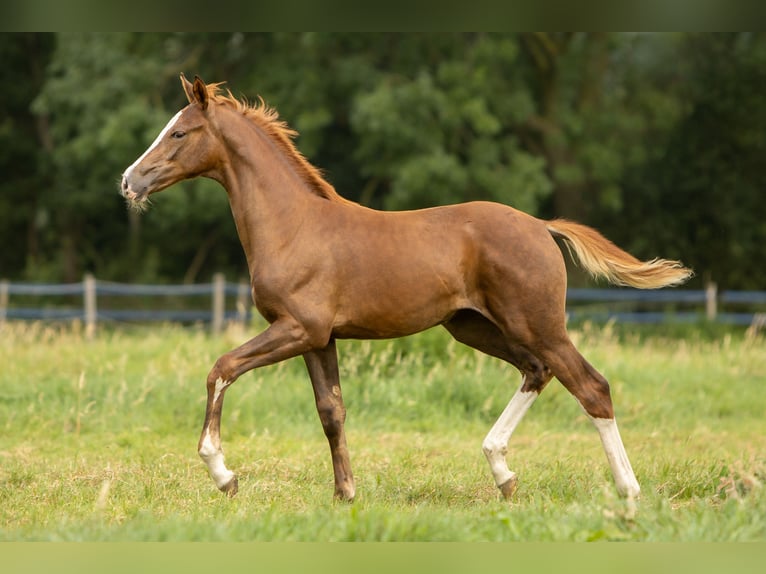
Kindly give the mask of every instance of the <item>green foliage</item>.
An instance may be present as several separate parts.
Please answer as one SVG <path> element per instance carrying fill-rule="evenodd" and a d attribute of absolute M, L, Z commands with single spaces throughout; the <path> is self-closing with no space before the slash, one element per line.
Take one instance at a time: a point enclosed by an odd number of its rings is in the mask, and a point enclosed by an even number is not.
<path fill-rule="evenodd" d="M 522 149 L 514 133 L 533 111 L 532 96 L 521 82 L 515 43 L 508 37 L 480 36 L 449 44 L 439 57 L 412 71 L 395 69 L 389 71 L 373 90 L 362 94 L 356 99 L 351 118 L 352 125 L 359 138 L 356 154 L 364 174 L 390 188 L 384 203 L 389 209 L 404 209 L 482 199 L 502 201 L 533 212 L 552 187 L 545 170 L 545 162 Z M 422 38 L 423 43 L 433 43 L 433 38 Z"/>
<path fill-rule="evenodd" d="M 166 121 L 186 101 L 178 83 L 178 73 L 199 74 L 208 81 L 227 81 L 234 94 L 254 100 L 260 94 L 299 132 L 298 146 L 344 196 L 376 208 L 405 209 L 478 199 L 500 201 L 544 217 L 564 216 L 594 225 L 640 257 L 678 257 L 695 268 L 699 282 L 710 277 L 722 288 L 761 289 L 766 279 L 760 248 L 766 237 L 762 162 L 766 121 L 762 90 L 766 38 L 763 34 L 447 33 L 410 34 L 306 33 L 223 33 L 121 34 L 58 33 L 0 35 L 3 87 L 0 97 L 0 237 L 16 247 L 0 254 L 2 277 L 75 281 L 88 269 L 104 279 L 194 281 L 221 270 L 234 277 L 244 274 L 243 260 L 223 191 L 206 181 L 180 185 L 156 198 L 153 211 L 140 217 L 126 212 L 116 188 L 120 173 L 146 148 Z"/>
<path fill-rule="evenodd" d="M 646 252 L 665 246 L 669 257 L 681 257 L 708 277 L 724 285 L 736 285 L 744 289 L 762 289 L 765 278 L 755 269 L 763 259 L 763 244 L 766 239 L 766 211 L 759 192 L 766 183 L 766 173 L 761 166 L 761 159 L 766 151 L 766 142 L 763 137 L 766 115 L 760 97 L 766 76 L 766 39 L 761 35 L 698 35 L 687 36 L 680 45 L 683 65 L 678 73 L 683 80 L 678 96 L 689 104 L 662 149 L 664 153 L 640 167 L 640 171 L 628 179 L 632 191 L 625 208 L 626 230 L 643 224 L 647 232 L 629 238 L 623 231 L 626 243 Z"/>
<path fill-rule="evenodd" d="M 44 84 L 44 68 L 54 49 L 53 35 L 21 34 L 1 34 L 0 39 L 0 84 L 3 88 L 0 104 L 0 172 L 3 176 L 0 180 L 0 236 L 7 247 L 0 251 L 0 275 L 7 277 L 24 268 L 28 260 L 34 260 L 39 256 L 40 244 L 33 239 L 37 231 L 46 226 L 48 217 L 37 209 L 40 197 L 48 183 L 48 167 L 45 151 L 38 137 L 41 126 L 29 109 L 29 103 Z"/>

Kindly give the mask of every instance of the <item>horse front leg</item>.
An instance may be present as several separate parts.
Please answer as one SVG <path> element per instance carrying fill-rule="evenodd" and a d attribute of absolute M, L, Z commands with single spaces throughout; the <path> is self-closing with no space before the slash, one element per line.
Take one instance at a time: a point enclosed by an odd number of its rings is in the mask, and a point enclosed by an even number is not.
<path fill-rule="evenodd" d="M 271 364 L 305 353 L 312 347 L 308 333 L 294 320 L 285 319 L 275 322 L 264 332 L 232 351 L 220 357 L 207 377 L 207 400 L 205 418 L 198 446 L 198 453 L 206 464 L 211 477 L 219 489 L 233 497 L 238 492 L 238 481 L 236 475 L 226 467 L 221 443 L 220 424 L 225 391 L 239 376 L 252 369 Z"/>
<path fill-rule="evenodd" d="M 334 497 L 339 500 L 352 501 L 355 495 L 355 487 L 346 440 L 344 427 L 346 412 L 341 393 L 335 340 L 331 339 L 330 343 L 324 348 L 303 354 L 313 387 L 318 414 L 330 447 L 333 467 L 335 484 Z"/>
<path fill-rule="evenodd" d="M 214 369 L 207 378 L 207 401 L 205 418 L 202 433 L 198 445 L 198 453 L 206 464 L 211 477 L 219 489 L 230 496 L 236 495 L 238 488 L 238 481 L 236 475 L 225 466 L 220 435 L 220 423 L 225 389 L 234 381 L 225 381 L 221 376 L 215 377 Z"/>

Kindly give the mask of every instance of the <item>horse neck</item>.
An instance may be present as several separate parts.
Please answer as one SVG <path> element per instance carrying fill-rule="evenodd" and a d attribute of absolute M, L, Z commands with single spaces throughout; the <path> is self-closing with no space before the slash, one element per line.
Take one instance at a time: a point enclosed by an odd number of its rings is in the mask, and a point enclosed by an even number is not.
<path fill-rule="evenodd" d="M 294 169 L 290 161 L 260 128 L 240 116 L 239 123 L 246 123 L 221 132 L 227 148 L 228 159 L 222 182 L 227 191 L 234 220 L 252 274 L 254 266 L 274 257 L 280 257 L 280 249 L 296 235 L 305 216 L 319 198 L 315 196 Z"/>

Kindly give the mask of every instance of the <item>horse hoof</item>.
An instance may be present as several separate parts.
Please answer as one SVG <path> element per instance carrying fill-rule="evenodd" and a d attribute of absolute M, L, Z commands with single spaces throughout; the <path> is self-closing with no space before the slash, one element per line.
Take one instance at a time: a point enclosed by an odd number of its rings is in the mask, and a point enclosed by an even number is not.
<path fill-rule="evenodd" d="M 349 494 L 349 492 L 336 491 L 333 497 L 334 501 L 340 503 L 346 503 L 350 504 L 354 502 L 355 494 L 352 490 Z"/>
<path fill-rule="evenodd" d="M 518 480 L 517 476 L 513 476 L 501 485 L 497 485 L 499 489 L 506 500 L 510 500 L 515 492 L 517 488 L 518 484 Z"/>
<path fill-rule="evenodd" d="M 221 491 L 228 495 L 229 498 L 233 497 L 237 494 L 238 490 L 238 480 L 235 475 L 230 481 L 220 488 Z"/>

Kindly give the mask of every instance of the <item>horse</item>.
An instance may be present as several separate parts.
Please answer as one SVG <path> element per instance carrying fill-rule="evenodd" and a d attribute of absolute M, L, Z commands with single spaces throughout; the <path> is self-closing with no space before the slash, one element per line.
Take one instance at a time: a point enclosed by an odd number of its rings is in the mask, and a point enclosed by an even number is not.
<path fill-rule="evenodd" d="M 512 499 L 519 477 L 508 467 L 506 456 L 510 437 L 523 417 L 553 376 L 572 394 L 597 429 L 619 494 L 633 500 L 641 491 L 618 430 L 608 382 L 577 350 L 567 334 L 565 307 L 567 276 L 561 242 L 586 271 L 617 285 L 651 289 L 681 284 L 693 273 L 678 262 L 659 258 L 644 262 L 622 250 L 593 228 L 564 219 L 542 220 L 503 204 L 480 201 L 408 211 L 379 211 L 345 199 L 294 146 L 296 134 L 262 98 L 252 104 L 222 89 L 222 83 L 205 84 L 197 75 L 192 83 L 181 74 L 181 83 L 189 103 L 174 115 L 147 150 L 123 172 L 119 190 L 130 206 L 144 209 L 149 196 L 183 180 L 202 176 L 213 179 L 225 188 L 249 270 L 253 303 L 268 324 L 264 331 L 216 360 L 206 379 L 207 402 L 198 451 L 219 491 L 235 496 L 239 478 L 225 465 L 220 428 L 225 391 L 242 375 L 254 369 L 302 355 L 312 384 L 317 412 L 329 445 L 334 475 L 334 499 L 353 501 L 355 486 L 344 427 L 346 416 L 339 377 L 336 339 L 395 339 L 441 325 L 459 342 L 506 362 L 521 372 L 521 383 L 481 444 L 495 483 L 504 498 Z"/>

